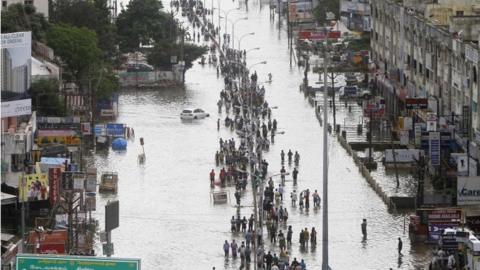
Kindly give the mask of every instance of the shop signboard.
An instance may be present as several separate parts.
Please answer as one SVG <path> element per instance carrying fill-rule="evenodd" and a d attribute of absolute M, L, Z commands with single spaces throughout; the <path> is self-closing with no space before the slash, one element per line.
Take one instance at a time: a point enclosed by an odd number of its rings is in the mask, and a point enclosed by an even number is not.
<path fill-rule="evenodd" d="M 82 135 L 91 135 L 91 123 L 87 122 L 83 122 L 85 123 L 81 123 L 81 131 Z"/>
<path fill-rule="evenodd" d="M 95 136 L 106 136 L 107 134 L 105 124 L 96 124 L 94 130 Z"/>
<path fill-rule="evenodd" d="M 408 145 L 409 141 L 409 131 L 407 130 L 402 130 L 398 132 L 400 133 L 400 144 L 403 145 Z"/>
<path fill-rule="evenodd" d="M 428 107 L 428 99 L 426 98 L 406 98 L 405 101 L 405 108 L 408 109 L 427 109 Z"/>
<path fill-rule="evenodd" d="M 87 177 L 85 183 L 85 191 L 88 192 L 96 192 L 96 188 L 97 182 L 96 175 L 87 175 Z"/>
<path fill-rule="evenodd" d="M 412 163 L 416 162 L 414 161 L 419 159 L 420 154 L 423 154 L 423 150 L 415 149 L 395 149 L 395 162 L 400 163 Z M 384 154 L 386 163 L 390 163 L 394 162 L 392 149 L 386 149 Z"/>
<path fill-rule="evenodd" d="M 60 192 L 61 169 L 62 168 L 50 168 L 49 171 L 49 181 L 50 187 L 49 194 L 50 204 L 53 205 L 59 200 Z"/>
<path fill-rule="evenodd" d="M 480 204 L 480 177 L 477 176 L 473 177 L 463 177 L 459 176 L 457 179 L 457 205 L 476 205 Z"/>
<path fill-rule="evenodd" d="M 106 123 L 106 128 L 107 136 L 118 137 L 124 137 L 124 124 L 112 123 L 108 123 L 107 125 Z"/>
<path fill-rule="evenodd" d="M 443 209 L 441 210 L 434 210 L 428 213 L 427 217 L 428 219 L 428 240 L 438 242 L 440 238 L 444 229 L 450 228 L 454 229 L 458 227 L 461 217 L 461 210 L 453 209 Z"/>
<path fill-rule="evenodd" d="M 339 31 L 327 31 L 329 32 L 323 31 L 300 31 L 298 35 L 300 40 L 323 41 L 321 40 L 330 39 L 337 39 L 341 37 L 341 32 Z"/>
<path fill-rule="evenodd" d="M 30 174 L 24 175 L 23 180 L 20 176 L 19 191 L 19 201 L 21 202 L 34 201 L 47 200 L 49 193 L 48 189 L 49 187 L 49 181 L 47 173 L 40 173 L 38 174 Z"/>
<path fill-rule="evenodd" d="M 94 196 L 87 196 L 85 199 L 85 207 L 86 211 L 96 211 L 96 197 Z"/>
<path fill-rule="evenodd" d="M 30 269 L 43 270 L 52 269 L 75 270 L 83 269 L 96 270 L 108 270 L 112 269 L 121 270 L 141 270 L 141 263 L 140 259 L 109 258 L 101 257 L 76 256 L 58 255 L 45 255 L 23 254 L 18 254 L 16 260 L 16 269 L 19 270 Z"/>
<path fill-rule="evenodd" d="M 429 135 L 429 153 L 430 161 L 432 166 L 439 166 L 440 164 L 440 132 L 430 132 Z"/>
<path fill-rule="evenodd" d="M 1 116 L 2 118 L 9 117 L 25 115 L 30 115 L 32 106 L 31 105 L 31 99 L 21 99 L 23 100 L 18 100 L 5 102 L 1 102 Z"/>
<path fill-rule="evenodd" d="M 422 124 L 420 123 L 415 123 L 414 129 L 415 135 L 415 144 L 416 146 L 420 146 L 421 145 L 422 129 Z"/>
<path fill-rule="evenodd" d="M 82 191 L 84 188 L 84 184 L 85 174 L 82 172 L 69 171 L 67 172 L 63 172 L 62 175 L 62 190 L 67 191 Z"/>
<path fill-rule="evenodd" d="M 51 144 L 55 144 L 76 145 L 80 145 L 80 137 L 78 133 L 74 130 L 60 129 L 51 129 L 49 130 L 39 130 L 37 136 L 36 143 L 40 146 Z"/>

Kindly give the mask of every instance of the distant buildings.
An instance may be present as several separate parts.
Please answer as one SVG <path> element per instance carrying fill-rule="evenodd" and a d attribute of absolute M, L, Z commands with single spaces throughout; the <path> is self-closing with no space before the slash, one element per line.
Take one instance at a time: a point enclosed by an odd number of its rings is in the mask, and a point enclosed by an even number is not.
<path fill-rule="evenodd" d="M 370 9 L 369 0 L 340 0 L 340 19 L 347 28 L 351 30 L 363 32 L 370 32 Z"/>
<path fill-rule="evenodd" d="M 377 70 L 377 84 L 380 85 L 387 102 L 388 113 L 392 118 L 405 113 L 403 110 L 406 98 L 424 97 L 429 99 L 429 111 L 433 112 L 440 116 L 446 116 L 453 115 L 460 116 L 464 125 L 469 124 L 468 137 L 473 138 L 480 134 L 480 111 L 478 107 L 480 100 L 480 84 L 478 80 L 480 23 L 480 6 L 477 0 L 463 0 L 409 1 L 371 0 L 372 21 L 371 26 L 371 55 Z"/>

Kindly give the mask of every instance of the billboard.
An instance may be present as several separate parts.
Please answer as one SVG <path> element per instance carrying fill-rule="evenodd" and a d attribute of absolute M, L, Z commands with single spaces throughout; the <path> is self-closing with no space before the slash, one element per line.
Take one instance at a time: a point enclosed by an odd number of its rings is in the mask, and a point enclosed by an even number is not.
<path fill-rule="evenodd" d="M 1 102 L 1 118 L 16 116 L 26 115 L 30 115 L 32 106 L 31 103 L 31 99 L 21 99 L 23 100 L 18 100 L 6 102 Z"/>
<path fill-rule="evenodd" d="M 480 177 L 462 177 L 458 176 L 457 179 L 457 205 L 476 205 L 480 204 Z"/>
<path fill-rule="evenodd" d="M 406 98 L 405 101 L 405 108 L 410 110 L 417 109 L 427 109 L 428 107 L 428 99 L 426 98 Z"/>
<path fill-rule="evenodd" d="M 107 125 L 106 123 L 106 128 L 107 136 L 120 137 L 124 137 L 124 124 L 112 123 L 108 123 Z"/>
<path fill-rule="evenodd" d="M 59 200 L 60 192 L 60 187 L 61 173 L 61 168 L 50 168 L 49 171 L 49 178 L 50 188 L 49 197 L 51 205 L 53 205 Z"/>
<path fill-rule="evenodd" d="M 56 255 L 44 255 L 22 254 L 18 254 L 16 258 L 16 270 L 31 269 L 52 269 L 75 270 L 81 269 L 98 270 L 108 270 L 112 269 L 121 270 L 141 270 L 140 259 L 107 258 L 101 257 L 74 256 Z"/>
<path fill-rule="evenodd" d="M 2 76 L 1 87 L 2 91 L 5 91 L 17 93 L 24 93 L 30 88 L 31 78 L 31 32 L 17 32 L 11 33 L 1 34 L 1 67 Z"/>
<path fill-rule="evenodd" d="M 71 130 L 63 129 L 65 130 L 55 129 L 48 130 L 39 130 L 37 135 L 36 142 L 39 146 L 50 144 L 55 144 L 76 145 L 80 145 L 81 141 L 79 134 L 75 130 Z"/>
<path fill-rule="evenodd" d="M 449 228 L 458 228 L 461 217 L 461 210 L 453 209 L 443 209 L 441 210 L 434 210 L 428 213 L 428 240 L 431 241 L 435 241 L 435 242 L 439 241 L 444 229 Z"/>
<path fill-rule="evenodd" d="M 337 39 L 341 37 L 341 32 L 339 31 L 327 31 L 329 32 L 323 31 L 299 31 L 298 36 L 299 40 L 305 40 L 307 39 L 313 41 L 318 41 L 328 39 Z"/>
<path fill-rule="evenodd" d="M 105 231 L 110 231 L 118 227 L 119 227 L 119 200 L 108 203 L 105 207 Z"/>
<path fill-rule="evenodd" d="M 33 201 L 46 200 L 49 198 L 49 181 L 47 173 L 41 173 L 39 174 L 25 174 L 23 180 L 20 176 L 19 193 L 19 202 Z"/>
<path fill-rule="evenodd" d="M 429 149 L 430 153 L 429 153 L 431 165 L 434 166 L 439 166 L 440 164 L 440 132 L 430 132 L 429 135 Z"/>

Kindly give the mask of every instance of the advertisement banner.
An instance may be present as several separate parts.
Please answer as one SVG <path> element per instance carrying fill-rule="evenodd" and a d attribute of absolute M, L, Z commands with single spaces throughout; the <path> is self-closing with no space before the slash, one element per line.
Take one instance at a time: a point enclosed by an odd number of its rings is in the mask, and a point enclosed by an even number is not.
<path fill-rule="evenodd" d="M 69 190 L 82 191 L 84 188 L 84 184 L 85 174 L 82 172 L 75 172 L 69 171 L 67 172 L 63 172 L 62 175 L 62 182 L 61 186 L 63 191 L 64 190 L 69 191 Z"/>
<path fill-rule="evenodd" d="M 428 99 L 426 98 L 406 98 L 405 101 L 405 108 L 410 110 L 413 109 L 427 109 L 428 107 Z"/>
<path fill-rule="evenodd" d="M 434 210 L 428 213 L 427 217 L 428 219 L 428 240 L 437 242 L 439 240 L 442 233 L 444 229 L 449 228 L 457 228 L 459 225 L 461 217 L 461 210 L 453 209 L 445 209 L 441 210 Z"/>
<path fill-rule="evenodd" d="M 55 144 L 76 145 L 80 145 L 80 136 L 76 131 L 72 130 L 55 130 L 39 130 L 37 135 L 36 142 L 39 146 L 50 144 Z"/>
<path fill-rule="evenodd" d="M 87 122 L 83 122 L 85 123 L 81 123 L 81 131 L 82 135 L 91 135 L 91 123 Z"/>
<path fill-rule="evenodd" d="M 395 161 L 398 163 L 413 163 L 416 161 L 414 160 L 419 160 L 419 157 L 422 152 L 423 155 L 423 150 L 415 149 L 395 149 Z M 386 149 L 384 154 L 386 163 L 390 163 L 394 162 L 392 149 Z"/>
<path fill-rule="evenodd" d="M 439 166 L 440 164 L 440 132 L 430 132 L 429 135 L 429 149 L 430 153 L 429 153 L 431 165 L 434 166 Z"/>
<path fill-rule="evenodd" d="M 31 32 L 17 32 L 11 33 L 1 34 L 1 57 L 2 61 L 1 76 L 2 80 L 1 85 L 2 92 L 5 91 L 21 94 L 26 92 L 30 88 L 31 80 L 31 50 L 32 46 L 31 41 Z M 2 107 L 2 117 L 6 117 L 3 114 L 3 104 Z"/>
<path fill-rule="evenodd" d="M 421 145 L 422 131 L 422 124 L 420 123 L 415 123 L 414 131 L 415 133 L 415 144 L 416 146 L 420 146 Z"/>
<path fill-rule="evenodd" d="M 49 194 L 50 204 L 53 205 L 59 200 L 60 192 L 61 168 L 50 168 L 49 171 L 49 185 L 50 183 L 49 190 Z"/>
<path fill-rule="evenodd" d="M 116 269 L 117 270 L 141 270 L 141 259 L 112 258 L 98 257 L 55 255 L 57 256 L 49 255 L 22 254 L 18 254 L 16 260 L 16 265 L 17 269 L 52 269 L 75 270 L 83 269 L 98 270 Z"/>
<path fill-rule="evenodd" d="M 96 192 L 97 181 L 96 176 L 97 175 L 88 175 L 86 180 L 85 183 L 85 191 L 88 192 Z"/>
<path fill-rule="evenodd" d="M 476 176 L 477 177 L 462 177 L 460 175 L 457 179 L 457 205 L 476 205 L 480 204 L 480 177 Z"/>
<path fill-rule="evenodd" d="M 107 123 L 109 124 L 106 124 L 106 128 L 107 136 L 120 137 L 124 137 L 124 124 L 111 123 Z"/>
<path fill-rule="evenodd" d="M 407 130 L 403 130 L 399 131 L 400 133 L 400 144 L 403 145 L 408 145 L 409 143 L 409 131 Z"/>
<path fill-rule="evenodd" d="M 106 136 L 107 134 L 105 124 L 96 124 L 94 130 L 95 136 Z"/>
<path fill-rule="evenodd" d="M 23 180 L 20 176 L 19 191 L 19 202 L 36 201 L 43 200 L 47 200 L 49 195 L 49 181 L 47 173 L 41 173 L 39 174 L 30 174 L 24 175 Z"/>
<path fill-rule="evenodd" d="M 16 116 L 26 115 L 30 115 L 32 111 L 31 110 L 32 106 L 31 103 L 31 99 L 24 99 L 20 100 L 4 102 L 1 102 L 1 118 Z"/>
<path fill-rule="evenodd" d="M 87 196 L 85 199 L 85 203 L 86 211 L 96 211 L 96 197 L 94 196 Z"/>

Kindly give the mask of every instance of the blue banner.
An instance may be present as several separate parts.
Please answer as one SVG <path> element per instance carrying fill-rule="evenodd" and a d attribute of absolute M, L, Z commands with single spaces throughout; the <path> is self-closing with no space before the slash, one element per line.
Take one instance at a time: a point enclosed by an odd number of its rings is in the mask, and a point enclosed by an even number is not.
<path fill-rule="evenodd" d="M 107 136 L 120 137 L 124 137 L 124 124 L 110 123 L 109 122 L 106 126 Z"/>

